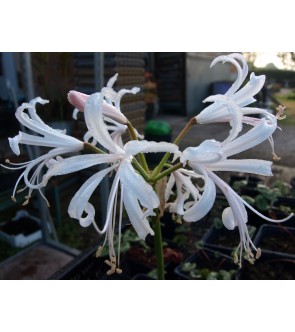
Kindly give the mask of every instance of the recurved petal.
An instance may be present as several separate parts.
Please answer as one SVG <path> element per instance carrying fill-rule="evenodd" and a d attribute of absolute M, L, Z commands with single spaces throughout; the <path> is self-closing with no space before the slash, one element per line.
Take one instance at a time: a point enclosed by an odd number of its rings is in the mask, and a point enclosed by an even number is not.
<path fill-rule="evenodd" d="M 103 97 L 101 93 L 95 93 L 90 96 L 87 100 L 84 111 L 85 115 L 85 121 L 89 131 L 92 136 L 103 146 L 110 151 L 116 153 L 118 152 L 123 153 L 124 151 L 114 143 L 110 135 L 104 122 L 102 111 Z"/>
<path fill-rule="evenodd" d="M 42 182 L 45 186 L 49 179 L 53 176 L 62 175 L 75 172 L 96 165 L 104 163 L 112 163 L 117 161 L 117 156 L 113 154 L 90 154 L 85 157 L 85 155 L 81 155 L 65 158 L 52 159 L 47 165 L 48 169 L 47 173 L 43 177 Z"/>
<path fill-rule="evenodd" d="M 12 150 L 16 155 L 20 155 L 20 150 L 19 146 L 21 139 L 21 138 L 20 134 L 16 135 L 15 137 L 11 138 L 10 137 L 8 138 L 10 147 Z"/>
<path fill-rule="evenodd" d="M 270 161 L 254 159 L 228 159 L 226 160 L 206 165 L 206 168 L 211 170 L 212 171 L 223 171 L 240 172 L 249 173 L 267 176 L 271 176 L 272 174 L 271 165 L 272 167 L 272 162 Z"/>
<path fill-rule="evenodd" d="M 94 221 L 95 211 L 94 207 L 89 202 L 89 200 L 94 191 L 106 175 L 116 167 L 112 166 L 105 169 L 91 176 L 80 188 L 76 193 L 72 199 L 69 205 L 68 210 L 70 217 L 74 218 L 79 220 L 81 226 L 86 227 L 90 225 Z M 87 217 L 81 217 L 85 211 Z"/>
<path fill-rule="evenodd" d="M 210 68 L 212 68 L 217 62 L 221 62 L 221 60 L 224 64 L 225 62 L 229 62 L 234 65 L 238 73 L 237 79 L 236 80 L 231 87 L 226 93 L 226 95 L 231 95 L 233 94 L 239 89 L 243 82 L 248 72 L 248 68 L 246 63 L 243 57 L 239 54 L 233 53 L 234 54 L 226 55 L 222 55 L 214 59 L 211 64 Z M 236 59 L 237 59 L 243 62 L 243 70 L 241 67 L 239 63 Z"/>
<path fill-rule="evenodd" d="M 225 208 L 222 214 L 222 221 L 225 227 L 229 230 L 233 230 L 237 225 L 237 224 L 233 215 L 231 207 L 226 207 L 228 208 Z"/>
<path fill-rule="evenodd" d="M 190 164 L 190 165 L 194 163 L 201 163 L 205 164 L 219 161 L 224 159 L 225 157 L 222 150 L 221 145 L 221 143 L 217 141 L 212 139 L 213 140 L 206 140 L 196 147 L 190 147 L 184 150 L 180 160 L 184 163 L 189 160 Z"/>
<path fill-rule="evenodd" d="M 216 188 L 214 183 L 207 175 L 206 171 L 204 171 L 202 167 L 197 167 L 196 170 L 199 173 L 203 174 L 205 183 L 203 193 L 200 199 L 191 207 L 184 213 L 184 220 L 190 222 L 197 221 L 204 217 L 211 209 L 214 203 L 216 195 Z"/>
<path fill-rule="evenodd" d="M 240 136 L 239 137 L 223 146 L 223 152 L 227 157 L 244 151 L 249 149 L 259 144 L 269 138 L 273 134 L 277 127 L 277 121 L 275 117 L 271 116 L 266 119 L 262 119 L 257 125 L 246 133 Z"/>
<path fill-rule="evenodd" d="M 133 140 L 128 142 L 127 142 L 124 147 L 127 156 L 128 155 L 135 155 L 141 152 L 142 153 L 149 153 L 164 152 L 168 152 L 172 153 L 177 154 L 179 153 L 179 149 L 178 146 L 172 143 L 147 141 L 146 140 L 138 141 Z"/>
<path fill-rule="evenodd" d="M 124 191 L 129 193 L 140 201 L 141 205 L 145 207 L 150 211 L 158 207 L 160 203 L 159 199 L 157 195 L 154 191 L 151 185 L 150 185 L 137 173 L 135 171 L 131 164 L 128 160 L 124 160 L 126 161 L 122 162 L 118 170 L 118 174 L 121 182 L 124 187 Z"/>
<path fill-rule="evenodd" d="M 145 214 L 143 213 L 141 208 L 136 197 L 123 185 L 123 200 L 126 211 L 133 226 L 136 232 L 140 238 L 144 240 L 148 234 L 154 235 L 154 232 L 150 226 L 149 222 L 146 218 L 146 212 Z"/>
<path fill-rule="evenodd" d="M 242 113 L 237 103 L 232 99 L 224 95 L 215 95 L 217 96 L 212 96 L 207 98 L 206 101 L 213 101 L 217 102 L 222 105 L 223 105 L 227 108 L 227 112 L 225 112 L 224 117 L 229 116 L 230 116 L 230 120 L 229 121 L 232 128 L 229 135 L 224 141 L 222 144 L 223 145 L 227 142 L 228 142 L 236 138 L 242 129 Z M 221 121 L 221 119 L 218 120 Z"/>
<path fill-rule="evenodd" d="M 261 90 L 265 82 L 265 75 L 255 76 L 255 74 L 251 73 L 250 77 L 250 81 L 241 89 L 237 92 L 236 93 L 233 98 L 237 104 L 241 107 L 243 107 L 250 104 L 254 102 L 256 100 L 252 97 L 254 96 Z"/>

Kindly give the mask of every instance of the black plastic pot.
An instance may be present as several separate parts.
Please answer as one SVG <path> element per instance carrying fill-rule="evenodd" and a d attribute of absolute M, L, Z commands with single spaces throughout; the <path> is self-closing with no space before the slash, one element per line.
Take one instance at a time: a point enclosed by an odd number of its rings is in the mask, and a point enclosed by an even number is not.
<path fill-rule="evenodd" d="M 217 228 L 213 225 L 209 230 L 204 236 L 202 240 L 205 247 L 214 250 L 218 251 L 222 253 L 230 256 L 235 248 L 239 245 L 240 241 L 239 231 L 237 227 L 233 230 L 229 230 L 222 226 L 221 228 Z M 248 226 L 249 234 L 253 239 L 256 231 L 256 228 L 252 226 Z"/>
<path fill-rule="evenodd" d="M 295 260 L 287 256 L 277 253 L 263 252 L 260 258 L 256 260 L 254 264 L 250 264 L 250 263 L 244 260 L 242 264 L 242 268 L 238 271 L 236 275 L 236 279 L 241 280 L 295 280 Z"/>
<path fill-rule="evenodd" d="M 110 276 L 107 275 L 107 271 L 110 267 L 104 262 L 107 257 L 94 257 L 97 250 L 97 245 L 95 247 L 82 254 L 75 258 L 63 268 L 50 277 L 51 280 L 128 280 L 132 278 L 129 267 L 122 260 L 122 274 L 118 274 L 116 273 Z"/>
<path fill-rule="evenodd" d="M 155 280 L 155 279 L 145 274 L 139 274 L 135 275 L 132 279 L 133 280 Z"/>
<path fill-rule="evenodd" d="M 286 227 L 282 225 L 271 226 L 269 225 L 265 225 L 260 228 L 254 240 L 255 247 L 260 247 L 263 253 L 271 253 L 271 254 L 275 252 L 283 255 L 290 258 L 295 259 L 295 228 Z"/>
<path fill-rule="evenodd" d="M 238 269 L 238 265 L 234 264 L 233 259 L 229 256 L 223 254 L 219 252 L 208 249 L 202 249 L 195 254 L 191 256 L 183 263 L 176 267 L 175 272 L 179 279 L 186 280 L 201 280 L 207 279 L 206 276 L 209 271 L 217 272 L 221 273 L 221 270 L 231 273 L 231 279 L 235 278 L 234 277 L 234 272 Z M 200 277 L 192 278 L 188 272 L 184 271 L 184 268 L 186 263 L 196 264 L 196 268 L 198 269 Z"/>

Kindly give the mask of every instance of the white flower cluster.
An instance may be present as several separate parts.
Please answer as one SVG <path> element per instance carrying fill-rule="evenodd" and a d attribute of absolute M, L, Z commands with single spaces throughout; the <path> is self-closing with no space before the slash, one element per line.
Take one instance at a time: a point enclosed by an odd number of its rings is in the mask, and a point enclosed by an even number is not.
<path fill-rule="evenodd" d="M 225 227 L 230 230 L 238 227 L 240 235 L 239 256 L 235 258 L 240 262 L 244 251 L 250 261 L 258 257 L 260 253 L 250 239 L 247 228 L 247 214 L 245 206 L 253 210 L 230 186 L 213 172 L 218 171 L 227 171 L 253 173 L 268 176 L 272 175 L 271 168 L 272 162 L 263 160 L 251 159 L 235 160 L 231 156 L 256 146 L 267 139 L 270 141 L 274 156 L 272 135 L 277 127 L 277 118 L 265 110 L 246 106 L 256 101 L 253 97 L 261 90 L 265 80 L 265 76 L 256 76 L 252 72 L 249 82 L 242 87 L 248 73 L 248 67 L 242 55 L 234 53 L 226 56 L 219 56 L 212 62 L 212 66 L 219 62 L 230 62 L 236 67 L 238 74 L 237 79 L 225 94 L 210 96 L 203 102 L 213 102 L 193 119 L 194 123 L 201 124 L 217 122 L 228 122 L 231 128 L 228 136 L 224 141 L 220 142 L 213 139 L 204 141 L 198 146 L 188 148 L 181 152 L 176 144 L 162 142 L 160 143 L 146 141 L 140 136 L 120 110 L 120 100 L 125 93 L 137 93 L 140 89 L 114 91 L 112 87 L 118 76 L 112 77 L 104 89 L 89 96 L 72 90 L 67 97 L 75 107 L 74 116 L 80 111 L 84 113 L 85 122 L 88 129 L 82 141 L 67 135 L 46 125 L 36 113 L 36 103 L 44 104 L 48 102 L 39 97 L 21 105 L 16 112 L 16 117 L 22 125 L 38 134 L 34 135 L 21 132 L 13 138 L 8 138 L 11 148 L 15 154 L 20 155 L 19 144 L 24 144 L 51 147 L 49 152 L 31 161 L 21 164 L 11 164 L 11 169 L 24 169 L 15 186 L 12 197 L 14 199 L 19 182 L 23 179 L 28 192 L 25 203 L 28 203 L 33 189 L 41 190 L 51 177 L 76 172 L 96 165 L 103 164 L 108 166 L 90 177 L 75 194 L 69 205 L 68 212 L 71 217 L 79 220 L 81 226 L 86 227 L 93 224 L 98 233 L 107 235 L 104 240 L 108 242 L 111 270 L 120 272 L 114 246 L 114 235 L 115 229 L 121 232 L 123 206 L 133 226 L 140 238 L 144 239 L 148 234 L 155 235 L 150 223 L 150 217 L 155 215 L 160 204 L 160 200 L 154 189 L 153 174 L 142 161 L 145 153 L 164 152 L 174 155 L 171 172 L 167 171 L 168 179 L 165 193 L 166 205 L 170 212 L 176 214 L 188 222 L 196 222 L 205 216 L 210 210 L 215 200 L 217 185 L 224 194 L 229 205 L 222 213 L 222 220 Z M 95 221 L 95 208 L 89 201 L 91 196 L 104 177 L 114 172 L 114 175 L 107 205 L 107 215 L 104 225 L 100 230 Z M 124 144 L 121 136 L 127 131 L 131 132 L 132 140 Z M 67 154 L 84 150 L 90 151 L 87 155 L 66 156 Z M 239 135 L 245 123 L 253 127 L 243 135 Z M 202 188 L 196 185 L 195 179 L 202 179 L 204 184 Z M 41 176 L 41 170 L 46 167 L 45 175 Z M 249 116 L 253 114 L 260 114 L 259 118 Z M 97 146 L 98 142 L 105 150 L 100 150 Z M 174 201 L 169 201 L 175 190 Z M 116 219 L 119 208 L 119 220 Z"/>

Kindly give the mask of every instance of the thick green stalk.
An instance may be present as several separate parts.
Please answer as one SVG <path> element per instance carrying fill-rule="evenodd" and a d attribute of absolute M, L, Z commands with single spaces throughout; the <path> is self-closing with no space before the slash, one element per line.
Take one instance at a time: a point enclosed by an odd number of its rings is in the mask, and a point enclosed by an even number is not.
<path fill-rule="evenodd" d="M 149 169 L 144 155 L 143 153 L 139 153 L 139 160 L 141 165 L 146 172 L 149 173 Z M 128 120 L 127 125 L 128 129 L 132 139 L 134 140 L 138 140 L 136 133 L 132 125 Z"/>
<path fill-rule="evenodd" d="M 157 215 L 152 218 L 152 221 L 153 229 L 155 233 L 154 237 L 155 251 L 157 267 L 157 274 L 158 280 L 163 280 L 165 279 L 164 272 L 164 264 L 163 247 L 162 236 L 160 218 L 160 211 L 157 211 Z"/>
<path fill-rule="evenodd" d="M 84 149 L 98 154 L 104 154 L 107 153 L 98 148 L 88 143 L 84 143 Z"/>
<path fill-rule="evenodd" d="M 193 125 L 197 123 L 197 122 L 194 116 L 193 118 L 190 119 L 190 120 L 183 129 L 174 141 L 173 143 L 177 145 L 178 145 L 183 138 L 188 132 Z M 171 153 L 167 152 L 159 164 L 154 170 L 152 177 L 156 177 L 161 171 L 168 159 Z"/>
<path fill-rule="evenodd" d="M 171 166 L 159 174 L 155 177 L 150 179 L 151 182 L 156 182 L 162 178 L 181 168 L 182 166 L 183 168 L 183 164 L 181 162 L 173 166 Z"/>

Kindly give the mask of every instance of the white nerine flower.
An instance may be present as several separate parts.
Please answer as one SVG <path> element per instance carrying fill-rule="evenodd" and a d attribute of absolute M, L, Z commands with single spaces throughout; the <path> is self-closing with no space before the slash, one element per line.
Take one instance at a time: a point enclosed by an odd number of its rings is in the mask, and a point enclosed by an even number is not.
<path fill-rule="evenodd" d="M 222 215 L 222 220 L 225 227 L 231 230 L 238 226 L 240 235 L 240 244 L 238 248 L 240 252 L 239 257 L 240 263 L 242 258 L 242 252 L 245 251 L 247 260 L 253 261 L 254 257 L 252 253 L 252 249 L 258 252 L 258 257 L 260 252 L 251 241 L 246 224 L 247 222 L 247 213 L 245 205 L 267 221 L 278 222 L 282 222 L 288 220 L 292 215 L 284 219 L 278 220 L 273 220 L 262 215 L 252 207 L 245 202 L 242 198 L 231 189 L 229 185 L 219 178 L 213 171 L 226 171 L 252 173 L 267 176 L 272 175 L 271 168 L 272 162 L 263 160 L 247 159 L 236 160 L 227 158 L 233 155 L 246 150 L 259 144 L 270 136 L 276 128 L 276 122 L 274 118 L 270 118 L 273 122 L 264 119 L 255 127 L 250 130 L 245 134 L 233 140 L 226 144 L 223 144 L 214 140 L 206 140 L 197 147 L 190 147 L 185 150 L 181 157 L 181 161 L 188 164 L 196 173 L 203 176 L 205 183 L 203 195 L 206 195 L 207 205 L 198 204 L 195 199 L 192 203 L 191 211 L 195 209 L 196 213 L 189 213 L 189 210 L 182 214 L 185 221 L 196 221 L 200 219 L 200 215 L 203 216 L 212 208 L 215 197 L 215 190 L 212 189 L 212 181 L 221 189 L 228 201 L 229 207 L 225 209 Z M 209 185 L 205 184 L 209 177 Z"/>
<path fill-rule="evenodd" d="M 221 61 L 224 63 L 229 62 L 234 65 L 237 70 L 238 74 L 237 78 L 230 89 L 223 95 L 210 96 L 203 101 L 206 102 L 214 102 L 214 103 L 205 108 L 201 113 L 196 116 L 197 123 L 203 123 L 226 122 L 230 119 L 232 121 L 243 121 L 243 115 L 252 114 L 267 114 L 266 110 L 255 108 L 246 108 L 244 107 L 256 101 L 254 97 L 261 89 L 265 82 L 265 75 L 257 76 L 253 73 L 250 75 L 250 79 L 248 83 L 238 91 L 246 78 L 248 71 L 248 66 L 244 58 L 241 54 L 234 53 L 226 56 L 220 56 L 214 59 L 210 67 L 212 67 L 217 63 Z M 238 61 L 242 62 L 242 68 L 241 66 Z"/>
<path fill-rule="evenodd" d="M 242 129 L 244 123 L 253 126 L 257 125 L 265 118 L 270 119 L 275 117 L 266 110 L 253 107 L 245 107 L 248 105 L 256 101 L 254 97 L 261 89 L 265 82 L 265 75 L 257 76 L 253 73 L 251 73 L 249 82 L 238 91 L 245 79 L 248 73 L 248 66 L 244 58 L 241 54 L 234 53 L 226 56 L 220 56 L 213 60 L 211 67 L 220 61 L 225 62 L 230 62 L 236 67 L 238 74 L 237 78 L 230 89 L 223 95 L 216 95 L 210 96 L 203 101 L 206 102 L 214 102 L 207 107 L 195 117 L 197 122 L 201 124 L 205 124 L 219 122 L 229 122 L 232 128 L 230 134 L 224 142 L 229 142 L 237 137 Z M 272 136 L 270 135 L 268 139 L 271 145 L 274 160 L 281 159 L 275 154 Z M 277 118 L 282 120 L 281 114 L 283 109 L 280 109 Z M 258 114 L 262 119 L 249 116 L 249 115 Z M 238 61 L 242 62 L 242 66 L 240 65 Z"/>
<path fill-rule="evenodd" d="M 104 95 L 101 93 L 95 93 L 87 99 L 84 110 L 85 119 L 88 129 L 88 135 L 92 137 L 110 152 L 107 154 L 88 154 L 86 158 L 84 155 L 75 156 L 63 159 L 57 158 L 47 163 L 48 171 L 43 178 L 43 183 L 45 186 L 48 180 L 53 176 L 75 172 L 98 164 L 107 163 L 112 164 L 105 169 L 96 173 L 87 180 L 77 192 L 72 199 L 68 209 L 69 215 L 73 218 L 78 219 L 81 225 L 86 227 L 93 223 L 95 228 L 100 234 L 107 233 L 109 245 L 109 252 L 111 261 L 115 264 L 116 260 L 116 256 L 113 243 L 114 231 L 114 227 L 116 219 L 116 203 L 119 187 L 121 192 L 119 227 L 120 230 L 122 211 L 122 206 L 124 205 L 130 220 L 139 237 L 144 240 L 147 234 L 155 234 L 147 218 L 156 214 L 152 211 L 158 207 L 160 203 L 157 195 L 150 184 L 149 184 L 136 172 L 131 164 L 134 156 L 139 153 L 158 152 L 168 152 L 178 154 L 178 147 L 174 144 L 162 142 L 158 143 L 145 141 L 130 141 L 123 146 L 122 142 L 112 138 L 104 121 L 102 109 Z M 95 209 L 89 200 L 95 189 L 106 175 L 114 170 L 116 171 L 109 196 L 107 208 L 107 217 L 103 228 L 99 229 L 95 222 Z"/>
<path fill-rule="evenodd" d="M 17 181 L 12 194 L 12 199 L 15 200 L 15 194 L 18 185 L 22 178 L 27 186 L 19 191 L 22 191 L 29 187 L 29 191 L 24 204 L 27 204 L 33 189 L 38 189 L 43 197 L 43 193 L 39 190 L 43 186 L 40 178 L 43 168 L 48 161 L 54 157 L 73 152 L 77 152 L 83 149 L 84 143 L 77 139 L 67 135 L 59 130 L 56 130 L 45 124 L 37 114 L 35 109 L 37 102 L 43 105 L 49 102 L 39 97 L 38 97 L 27 103 L 23 103 L 16 111 L 16 117 L 21 124 L 39 135 L 32 135 L 20 131 L 19 134 L 12 138 L 9 138 L 9 143 L 12 150 L 16 155 L 20 154 L 19 144 L 23 144 L 48 147 L 54 148 L 47 153 L 33 160 L 24 163 L 14 164 L 7 161 L 7 163 L 11 164 L 13 167 L 2 166 L 9 169 L 25 169 Z M 26 109 L 29 113 L 24 113 Z"/>

